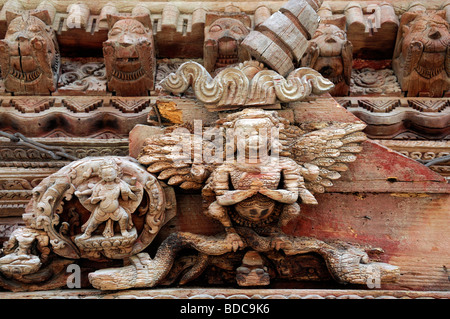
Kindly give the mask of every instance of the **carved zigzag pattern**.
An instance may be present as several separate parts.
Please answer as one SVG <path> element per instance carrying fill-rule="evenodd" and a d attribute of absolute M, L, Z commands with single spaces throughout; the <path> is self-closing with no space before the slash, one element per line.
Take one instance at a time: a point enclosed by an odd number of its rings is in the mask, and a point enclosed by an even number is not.
<path fill-rule="evenodd" d="M 446 108 L 446 107 L 450 105 L 448 100 L 433 100 L 429 99 L 431 100 L 409 100 L 408 102 L 409 106 L 422 112 L 439 112 Z"/>
<path fill-rule="evenodd" d="M 63 99 L 62 102 L 68 109 L 75 113 L 88 112 L 93 110 L 99 107 L 103 104 L 103 99 L 93 98 L 78 97 L 75 99 Z"/>
<path fill-rule="evenodd" d="M 54 103 L 54 99 L 46 98 L 37 98 L 33 97 L 35 98 L 24 99 L 20 99 L 12 100 L 11 102 L 11 106 L 12 106 L 18 110 L 23 113 L 38 113 L 43 111 L 51 107 Z"/>
<path fill-rule="evenodd" d="M 394 100 L 390 99 L 384 100 L 370 100 L 362 99 L 358 101 L 358 105 L 372 112 L 381 113 L 386 113 L 392 111 L 392 110 L 400 105 L 400 101 L 395 99 Z"/>
<path fill-rule="evenodd" d="M 149 106 L 149 99 L 133 99 L 119 98 L 117 99 L 112 99 L 111 102 L 112 105 L 124 113 L 137 113 Z"/>

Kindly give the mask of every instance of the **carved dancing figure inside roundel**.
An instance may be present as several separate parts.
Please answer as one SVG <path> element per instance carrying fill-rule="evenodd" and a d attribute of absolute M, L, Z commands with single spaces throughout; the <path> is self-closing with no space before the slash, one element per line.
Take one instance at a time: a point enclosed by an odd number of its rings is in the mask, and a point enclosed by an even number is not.
<path fill-rule="evenodd" d="M 85 232 L 77 240 L 83 240 L 91 237 L 92 233 L 101 223 L 106 222 L 106 226 L 103 233 L 104 237 L 109 238 L 114 235 L 113 222 L 118 222 L 122 236 L 127 237 L 131 235 L 127 232 L 134 227 L 129 214 L 133 212 L 128 212 L 119 204 L 119 196 L 124 200 L 129 199 L 133 201 L 138 201 L 138 196 L 133 192 L 141 192 L 141 188 L 130 185 L 121 179 L 119 168 L 114 161 L 105 161 L 99 169 L 99 173 L 101 180 L 94 185 L 94 187 L 83 192 L 75 192 L 75 196 L 92 195 L 87 200 L 92 204 L 97 205 L 86 224 L 80 229 Z"/>
<path fill-rule="evenodd" d="M 33 197 L 30 201 L 23 216 L 26 226 L 17 229 L 4 247 L 3 255 L 0 259 L 0 285 L 8 289 L 19 290 L 35 289 L 33 285 L 38 285 L 44 289 L 65 286 L 67 274 L 65 267 L 71 263 L 78 263 L 78 259 L 88 259 L 94 262 L 121 260 L 139 253 L 151 243 L 162 226 L 175 216 L 176 206 L 172 188 L 161 184 L 134 159 L 130 157 L 89 157 L 73 162 L 46 178 L 33 189 Z"/>

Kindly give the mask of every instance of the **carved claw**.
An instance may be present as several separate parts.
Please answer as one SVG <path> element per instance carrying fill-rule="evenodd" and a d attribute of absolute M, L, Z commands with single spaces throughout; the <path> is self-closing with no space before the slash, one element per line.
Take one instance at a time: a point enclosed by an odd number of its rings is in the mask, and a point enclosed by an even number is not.
<path fill-rule="evenodd" d="M 232 249 L 235 253 L 238 249 L 242 249 L 246 246 L 245 245 L 240 236 L 236 233 L 228 233 L 225 240 L 232 246 Z"/>
<path fill-rule="evenodd" d="M 283 234 L 279 234 L 271 238 L 270 244 L 270 248 L 276 250 L 278 250 L 288 248 L 289 243 L 288 241 L 288 237 Z"/>

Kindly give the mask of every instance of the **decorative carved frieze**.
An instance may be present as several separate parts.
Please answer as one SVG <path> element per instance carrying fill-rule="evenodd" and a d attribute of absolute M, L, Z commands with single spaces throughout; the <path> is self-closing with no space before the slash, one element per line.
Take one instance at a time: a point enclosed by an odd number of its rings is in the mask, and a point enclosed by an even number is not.
<path fill-rule="evenodd" d="M 377 99 L 378 100 L 363 99 L 359 99 L 358 101 L 358 105 L 372 112 L 383 113 L 387 113 L 391 111 L 400 105 L 400 101 L 399 100 L 387 99 L 383 100 Z"/>
<path fill-rule="evenodd" d="M 106 95 L 106 72 L 104 63 L 95 61 L 85 62 L 74 60 L 63 60 L 61 67 L 61 75 L 58 82 L 58 90 L 52 95 Z"/>
<path fill-rule="evenodd" d="M 11 101 L 11 106 L 23 113 L 38 113 L 47 109 L 54 105 L 54 99 L 50 98 L 23 98 L 21 99 L 16 99 Z"/>
<path fill-rule="evenodd" d="M 370 138 L 381 139 L 427 139 L 436 140 L 448 138 L 449 132 L 448 124 L 450 120 L 450 115 L 449 100 L 446 98 L 436 98 L 432 99 L 428 98 L 380 97 L 373 97 L 367 98 L 362 96 L 360 97 L 342 97 L 337 100 L 340 104 L 368 124 L 365 132 Z"/>
<path fill-rule="evenodd" d="M 449 104 L 449 100 L 445 99 L 422 99 L 418 100 L 414 99 L 409 99 L 408 102 L 411 107 L 418 110 L 422 112 L 440 112 L 446 108 Z"/>
<path fill-rule="evenodd" d="M 95 109 L 101 106 L 103 102 L 103 100 L 98 98 L 86 97 L 79 97 L 75 98 L 70 98 L 62 99 L 62 101 L 63 105 L 67 107 L 70 111 L 77 113 L 86 112 L 86 113 Z"/>
<path fill-rule="evenodd" d="M 381 69 L 377 70 L 370 68 L 365 68 L 361 69 L 353 69 L 352 72 L 350 86 L 350 96 L 401 96 L 401 89 L 393 70 L 389 69 Z"/>

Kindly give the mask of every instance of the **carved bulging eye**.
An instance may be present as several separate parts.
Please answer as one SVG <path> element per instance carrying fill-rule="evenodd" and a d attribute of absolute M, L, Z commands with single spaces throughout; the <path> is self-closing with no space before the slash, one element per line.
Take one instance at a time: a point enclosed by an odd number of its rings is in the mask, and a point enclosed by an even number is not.
<path fill-rule="evenodd" d="M 29 31 L 35 33 L 39 32 L 42 30 L 38 27 L 40 26 L 34 25 L 33 25 L 29 27 L 28 30 Z"/>
<path fill-rule="evenodd" d="M 345 38 L 345 34 L 342 32 L 337 32 L 336 34 L 340 39 L 344 40 Z"/>
<path fill-rule="evenodd" d="M 140 34 L 144 34 L 145 32 L 145 30 L 144 29 L 139 27 L 140 28 L 136 28 L 132 29 L 132 32 L 135 33 Z"/>
<path fill-rule="evenodd" d="M 222 27 L 221 26 L 216 24 L 217 25 L 213 25 L 209 30 L 211 32 L 218 32 L 222 30 Z"/>
<path fill-rule="evenodd" d="M 244 34 L 244 32 L 240 27 L 236 26 L 235 26 L 231 28 L 232 32 L 237 33 L 235 34 L 240 34 L 240 35 Z"/>
<path fill-rule="evenodd" d="M 316 38 L 323 35 L 323 32 L 319 31 L 316 31 L 313 37 Z"/>
<path fill-rule="evenodd" d="M 114 28 L 116 29 L 113 29 L 109 32 L 109 36 L 116 36 L 120 34 L 121 34 L 122 30 L 117 28 Z"/>

